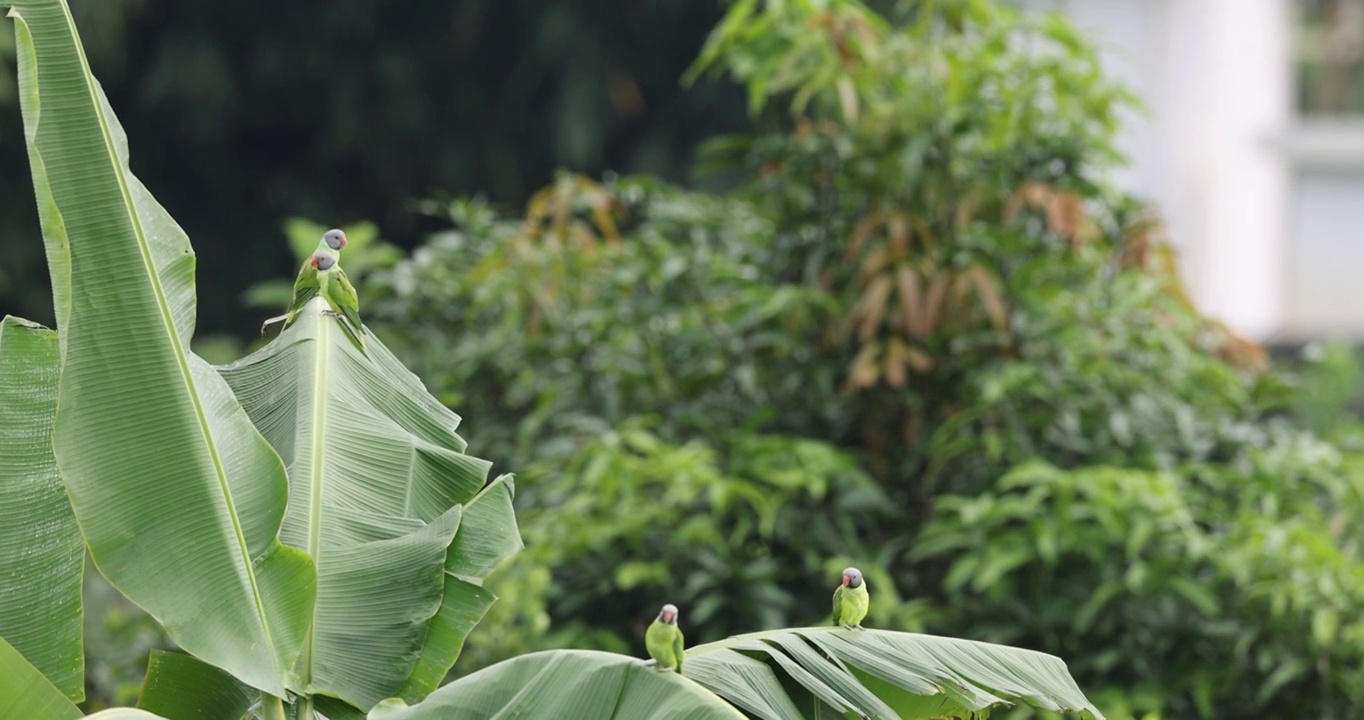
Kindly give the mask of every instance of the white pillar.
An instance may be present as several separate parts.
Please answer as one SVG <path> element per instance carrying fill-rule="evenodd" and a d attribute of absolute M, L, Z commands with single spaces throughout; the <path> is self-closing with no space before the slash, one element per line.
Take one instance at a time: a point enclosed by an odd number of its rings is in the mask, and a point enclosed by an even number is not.
<path fill-rule="evenodd" d="M 1181 194 L 1192 198 L 1191 247 L 1196 248 L 1189 277 L 1192 294 L 1206 312 L 1253 337 L 1264 338 L 1280 329 L 1285 319 L 1289 184 L 1287 160 L 1272 142 L 1288 128 L 1292 113 L 1291 70 L 1291 10 L 1283 0 L 1181 0 L 1172 4 L 1170 74 L 1180 100 L 1169 108 L 1183 167 L 1176 180 Z"/>
<path fill-rule="evenodd" d="M 1113 176 L 1124 189 L 1155 201 L 1165 217 L 1173 246 L 1179 251 L 1182 273 L 1200 309 L 1252 337 L 1263 338 L 1278 330 L 1284 321 L 1288 175 L 1285 157 L 1270 144 L 1289 124 L 1291 116 L 1291 10 L 1287 0 L 1021 0 L 1026 8 L 1063 10 L 1101 49 L 1106 71 L 1133 87 L 1145 100 L 1150 114 L 1126 117 L 1119 143 L 1133 163 Z"/>

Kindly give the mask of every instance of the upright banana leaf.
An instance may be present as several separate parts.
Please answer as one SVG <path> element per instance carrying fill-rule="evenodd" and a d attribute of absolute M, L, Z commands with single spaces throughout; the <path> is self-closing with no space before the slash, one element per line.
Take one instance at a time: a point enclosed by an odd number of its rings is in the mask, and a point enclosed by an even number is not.
<path fill-rule="evenodd" d="M 63 0 L 12 0 L 10 14 L 15 20 L 21 103 L 36 190 L 50 262 L 62 342 L 62 365 L 54 439 L 55 456 L 95 564 L 116 587 L 158 619 L 181 648 L 227 670 L 247 684 L 282 697 L 309 626 L 314 599 L 315 570 L 307 554 L 277 541 L 289 490 L 283 464 L 237 403 L 225 381 L 187 348 L 194 318 L 193 253 L 184 234 L 128 171 L 126 140 L 88 67 L 68 8 Z"/>
<path fill-rule="evenodd" d="M 82 716 L 80 710 L 36 668 L 31 664 L 10 644 L 0 637 L 0 718 L 22 718 L 26 720 L 73 720 Z"/>
<path fill-rule="evenodd" d="M 364 710 L 397 693 L 421 662 L 419 677 L 433 688 L 452 664 L 465 635 L 485 612 L 493 597 L 476 584 L 510 550 L 519 548 L 507 481 L 481 492 L 491 463 L 465 454 L 466 444 L 455 432 L 460 418 L 431 397 L 417 379 L 371 334 L 362 353 L 348 339 L 317 297 L 277 339 L 245 359 L 219 369 L 251 417 L 286 462 L 290 477 L 290 500 L 282 531 L 284 543 L 307 550 L 318 567 L 318 604 L 308 639 L 297 672 L 307 691 L 334 696 Z M 471 504 L 476 495 L 488 501 Z"/>
<path fill-rule="evenodd" d="M 1020 702 L 1050 711 L 1075 713 L 1098 720 L 1104 716 L 1082 695 L 1061 659 L 1039 652 L 951 638 L 877 630 L 853 631 L 829 627 L 792 629 L 749 634 L 688 649 L 685 666 L 687 676 L 755 716 L 767 720 L 791 720 L 819 716 L 853 716 L 891 720 L 929 718 L 966 718 L 989 708 Z"/>
<path fill-rule="evenodd" d="M 413 707 L 396 700 L 385 701 L 371 711 L 367 720 L 422 720 L 512 718 L 648 718 L 652 720 L 740 720 L 744 714 L 689 679 L 672 672 L 660 672 L 640 660 L 609 653 L 575 650 L 560 650 L 530 654 L 506 661 L 462 678 L 438 690 Z"/>
<path fill-rule="evenodd" d="M 84 665 L 81 591 L 84 560 L 84 544 L 67 499 L 52 451 L 52 424 L 56 406 L 60 352 L 55 332 L 20 319 L 6 316 L 0 324 L 0 637 L 6 640 L 73 702 L 84 699 Z"/>

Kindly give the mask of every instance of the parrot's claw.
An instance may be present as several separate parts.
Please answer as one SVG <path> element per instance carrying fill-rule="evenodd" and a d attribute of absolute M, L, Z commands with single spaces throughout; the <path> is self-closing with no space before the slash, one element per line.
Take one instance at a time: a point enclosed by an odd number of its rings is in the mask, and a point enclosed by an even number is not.
<path fill-rule="evenodd" d="M 854 627 L 855 630 L 860 631 L 865 631 L 865 628 L 859 624 Z"/>
<path fill-rule="evenodd" d="M 328 309 L 321 310 L 322 315 L 326 316 L 337 317 L 339 318 L 341 316 L 336 311 Z"/>
<path fill-rule="evenodd" d="M 644 665 L 652 667 L 657 665 L 657 661 L 652 659 L 646 661 Z"/>
<path fill-rule="evenodd" d="M 844 623 L 843 625 L 842 623 L 842 628 L 846 630 L 850 630 L 850 631 L 854 629 L 851 625 Z"/>

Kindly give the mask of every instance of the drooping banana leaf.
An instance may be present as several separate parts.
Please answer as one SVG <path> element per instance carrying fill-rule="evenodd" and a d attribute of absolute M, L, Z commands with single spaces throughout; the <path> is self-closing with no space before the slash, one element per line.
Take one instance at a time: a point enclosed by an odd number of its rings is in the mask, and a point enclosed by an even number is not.
<path fill-rule="evenodd" d="M 21 104 L 54 288 L 63 353 L 53 449 L 76 516 L 97 567 L 118 589 L 157 618 L 181 647 L 276 697 L 284 694 L 313 612 L 315 571 L 305 552 L 280 545 L 277 536 L 287 500 L 287 479 L 280 459 L 251 423 L 222 378 L 187 348 L 194 318 L 193 253 L 184 234 L 128 171 L 126 140 L 86 62 L 69 10 L 62 0 L 10 0 L 16 31 Z"/>
<path fill-rule="evenodd" d="M 80 710 L 36 668 L 31 664 L 12 646 L 0 637 L 0 718 L 22 718 L 26 720 L 72 720 L 82 717 Z"/>
<path fill-rule="evenodd" d="M 838 717 L 849 713 L 862 717 L 891 719 L 965 718 L 993 707 L 1022 703 L 1054 712 L 1066 712 L 1101 720 L 1103 714 L 1086 699 L 1059 658 L 1039 652 L 972 641 L 917 634 L 875 630 L 853 631 L 829 627 L 789 629 L 749 634 L 688 649 L 684 666 L 687 676 L 754 716 L 768 720 L 792 720 L 821 714 Z"/>
<path fill-rule="evenodd" d="M 0 323 L 0 634 L 72 702 L 84 700 L 84 664 L 81 593 L 85 546 L 66 496 L 52 450 L 52 426 L 56 405 L 60 358 L 56 332 L 7 315 Z"/>
<path fill-rule="evenodd" d="M 617 654 L 576 650 L 557 650 L 530 654 L 509 660 L 464 677 L 437 690 L 420 703 L 410 707 L 400 700 L 388 700 L 371 710 L 367 720 L 444 720 L 448 718 L 483 720 L 494 718 L 648 718 L 652 720 L 737 720 L 745 717 L 737 709 L 690 680 L 673 672 L 661 672 L 642 661 Z"/>
<path fill-rule="evenodd" d="M 446 674 L 467 634 L 493 600 L 477 583 L 503 558 L 520 547 L 511 505 L 509 479 L 483 489 L 490 463 L 465 454 L 466 444 L 455 432 L 460 418 L 429 395 L 419 381 L 371 334 L 363 354 L 342 333 L 336 318 L 321 313 L 326 304 L 318 297 L 301 310 L 298 321 L 267 346 L 241 361 L 219 368 L 253 420 L 288 465 L 291 496 L 281 535 L 287 544 L 308 550 L 318 567 L 318 601 L 311 632 L 300 659 L 298 674 L 308 691 L 338 697 L 363 711 L 399 691 L 410 676 L 427 692 Z"/>
<path fill-rule="evenodd" d="M 185 654 L 153 649 L 149 656 L 148 667 L 138 699 L 137 707 L 170 720 L 240 720 L 259 696 L 220 669 Z"/>
<path fill-rule="evenodd" d="M 482 586 L 482 580 L 503 561 L 523 548 L 513 509 L 514 487 L 512 476 L 504 475 L 495 479 L 465 506 L 462 525 L 447 555 L 445 592 L 441 607 L 430 624 L 420 659 L 398 695 L 409 703 L 416 703 L 437 688 L 459 656 L 468 633 L 476 626 L 497 597 Z"/>

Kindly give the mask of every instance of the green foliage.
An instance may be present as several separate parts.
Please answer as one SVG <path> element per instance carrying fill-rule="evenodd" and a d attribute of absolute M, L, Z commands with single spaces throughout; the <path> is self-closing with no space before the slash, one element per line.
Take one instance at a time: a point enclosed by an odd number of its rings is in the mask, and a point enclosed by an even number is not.
<path fill-rule="evenodd" d="M 1298 713 L 1342 718 L 1359 698 L 1359 535 L 1343 519 L 1358 513 L 1361 457 L 1310 435 L 1288 417 L 1298 410 L 1336 439 L 1333 375 L 1302 390 L 1254 345 L 1197 312 L 1184 292 L 1155 215 L 1104 182 L 1118 158 L 1112 135 L 1132 96 L 1101 73 L 1094 50 L 1058 16 L 1026 14 L 987 0 L 906 3 L 904 17 L 887 19 L 854 2 L 736 2 L 692 70 L 730 75 L 744 87 L 759 130 L 711 144 L 704 165 L 741 181 L 736 192 L 716 198 L 634 179 L 595 183 L 565 175 L 530 201 L 524 219 L 508 220 L 480 202 L 428 203 L 455 225 L 377 281 L 377 323 L 449 404 L 479 410 L 478 443 L 527 471 L 520 505 L 541 539 L 499 583 L 518 586 L 520 610 L 489 618 L 527 648 L 567 642 L 634 650 L 657 604 L 678 602 L 689 636 L 723 637 L 737 624 L 819 621 L 838 566 L 857 563 L 870 579 L 873 627 L 918 627 L 1027 645 L 1066 656 L 1117 717 Z M 629 609 L 632 626 L 600 609 L 608 601 Z"/>
<path fill-rule="evenodd" d="M 163 628 L 146 612 L 132 603 L 99 574 L 92 564 L 87 565 L 82 603 L 85 615 L 86 701 L 81 708 L 91 712 L 119 706 L 129 706 L 136 702 L 152 651 L 174 647 Z"/>
<path fill-rule="evenodd" d="M 0 618 L 0 716 L 64 720 L 81 716 L 80 563 L 86 550 L 109 583 L 91 585 L 135 602 L 187 653 L 151 652 L 137 707 L 100 710 L 89 717 L 128 720 L 445 717 L 453 712 L 480 716 L 742 717 L 741 708 L 796 718 L 795 705 L 912 720 L 988 712 L 993 707 L 1021 702 L 1102 720 L 1056 656 L 966 641 L 839 628 L 748 634 L 743 645 L 695 646 L 702 672 L 691 676 L 657 671 L 629 656 L 580 651 L 538 653 L 493 666 L 437 690 L 469 634 L 495 599 L 482 582 L 500 563 L 521 549 L 510 474 L 487 482 L 489 462 L 467 455 L 459 419 L 371 334 L 363 346 L 346 340 L 320 297 L 297 309 L 299 320 L 259 351 L 226 367 L 213 367 L 190 349 L 196 323 L 195 253 L 184 231 L 131 172 L 127 139 L 88 65 L 65 0 L 12 0 L 26 141 L 46 244 L 59 332 L 5 316 L 0 361 L 0 435 L 13 445 L 0 468 L 6 518 L 0 597 L 47 601 Z M 567 468 L 584 483 L 544 498 L 586 521 L 566 535 L 545 533 L 546 546 L 569 552 L 662 549 L 664 561 L 683 558 L 665 523 L 692 547 L 703 541 L 715 555 L 699 558 L 721 577 L 687 584 L 701 613 L 730 615 L 736 598 L 771 620 L 773 606 L 791 604 L 763 593 L 775 536 L 814 532 L 825 543 L 864 531 L 848 519 L 857 488 L 864 504 L 880 500 L 871 481 L 848 458 L 821 442 L 771 435 L 733 438 L 724 466 L 706 447 L 673 444 L 627 422 Z M 584 252 L 607 263 L 542 277 L 562 288 L 583 272 L 611 266 L 602 246 L 619 244 L 610 193 L 569 176 L 531 201 L 531 219 L 521 237 Z M 582 494 L 599 493 L 647 524 L 599 536 L 589 524 L 597 517 L 614 517 Z M 820 526 L 786 513 L 783 501 L 829 500 L 839 520 Z M 616 573 L 616 584 L 643 586 L 668 580 L 644 564 Z M 512 300 L 532 309 L 529 332 L 536 334 L 545 284 Z M 656 472 L 690 461 L 693 473 L 684 484 Z M 737 546 L 756 579 L 727 572 Z M 697 522 L 687 512 L 725 515 L 726 523 Z M 573 215 L 583 208 L 598 233 L 586 232 Z M 535 256 L 554 272 L 565 255 Z M 632 547 L 628 529 L 654 534 Z M 767 650 L 767 661 L 733 651 Z"/>
<path fill-rule="evenodd" d="M 440 236 L 379 282 L 392 297 L 375 305 L 388 337 L 405 349 L 415 368 L 456 407 L 485 407 L 474 440 L 523 469 L 519 486 L 529 548 L 494 588 L 517 593 L 524 609 L 505 620 L 514 629 L 542 626 L 544 615 L 575 618 L 555 625 L 551 642 L 629 651 L 651 616 L 665 600 L 685 606 L 697 640 L 717 639 L 749 628 L 824 621 L 839 568 L 874 551 L 862 541 L 885 516 L 880 488 L 846 455 L 821 441 L 783 434 L 781 429 L 808 427 L 825 409 L 801 396 L 805 378 L 798 369 L 815 354 L 805 338 L 817 335 L 823 310 L 806 290 L 758 284 L 768 251 L 759 240 L 768 227 L 742 205 L 635 179 L 602 186 L 567 176 L 532 201 L 529 222 L 501 220 L 486 206 L 459 202 L 449 208 L 461 230 Z M 877 620 L 915 628 L 916 605 L 900 606 L 888 574 L 872 569 L 886 601 L 873 611 Z M 547 567 L 555 570 L 553 585 L 541 584 Z M 471 650 L 478 658 L 484 640 L 474 637 Z M 759 422 L 773 431 L 753 432 Z"/>
<path fill-rule="evenodd" d="M 1071 652 L 1071 668 L 1098 687 L 1153 698 L 1148 710 L 1162 710 L 1178 717 L 1281 717 L 1295 714 L 1310 703 L 1312 717 L 1350 717 L 1364 689 L 1359 663 L 1364 657 L 1364 566 L 1358 555 L 1360 539 L 1349 530 L 1349 520 L 1364 511 L 1364 461 L 1342 458 L 1330 446 L 1284 429 L 1253 455 L 1247 466 L 1193 465 L 1167 472 L 1095 466 L 1069 471 L 1040 463 L 1021 465 L 980 496 L 941 496 L 934 519 L 914 548 L 916 557 L 946 561 L 942 587 L 956 622 L 969 625 L 977 638 Z"/>
<path fill-rule="evenodd" d="M 240 294 L 245 287 L 290 273 L 298 267 L 277 231 L 287 217 L 302 216 L 333 224 L 373 218 L 391 241 L 410 248 L 426 229 L 410 211 L 409 199 L 439 188 L 521 201 L 564 164 L 598 173 L 608 167 L 684 179 L 697 142 L 743 124 L 743 97 L 723 85 L 685 93 L 676 82 L 723 8 L 712 2 L 665 3 L 594 0 L 568 7 L 555 0 L 527 0 L 513 5 L 483 0 L 411 0 L 392 12 L 367 0 L 295 0 L 288 8 L 251 4 L 196 7 L 141 0 L 75 0 L 72 9 L 87 55 L 140 151 L 137 172 L 198 241 L 202 326 L 206 331 L 254 338 L 259 317 L 241 311 Z M 0 245 L 0 310 L 52 324 L 41 249 L 30 241 L 39 231 L 27 178 L 28 162 L 21 143 L 0 144 L 0 209 L 10 241 Z M 11 39 L 0 33 L 0 127 L 5 138 L 19 137 Z"/>
<path fill-rule="evenodd" d="M 1296 409 L 1306 426 L 1323 436 L 1332 438 L 1355 451 L 1364 451 L 1364 420 L 1358 415 L 1364 401 L 1364 358 L 1356 348 L 1344 343 L 1307 346 L 1303 354 L 1305 362 Z"/>
<path fill-rule="evenodd" d="M 479 436 L 498 458 L 519 464 L 538 442 L 530 430 L 513 430 L 508 423 L 546 433 L 563 433 L 593 420 L 603 429 L 634 415 L 657 415 L 671 431 L 707 432 L 707 428 L 744 425 L 757 413 L 783 412 L 776 400 L 799 388 L 804 380 L 794 372 L 813 352 L 801 339 L 818 330 L 818 295 L 794 286 L 774 289 L 754 285 L 770 252 L 762 246 L 770 226 L 741 204 L 634 179 L 604 188 L 567 175 L 532 201 L 526 221 L 503 219 L 482 203 L 459 202 L 432 210 L 448 212 L 460 230 L 441 235 L 392 272 L 376 291 L 393 299 L 374 302 L 371 317 L 390 320 L 392 343 L 403 348 L 442 399 L 455 407 L 480 407 L 506 420 Z M 790 410 L 802 414 L 822 412 L 815 406 Z"/>

